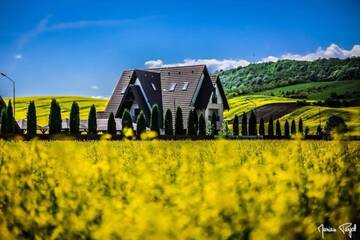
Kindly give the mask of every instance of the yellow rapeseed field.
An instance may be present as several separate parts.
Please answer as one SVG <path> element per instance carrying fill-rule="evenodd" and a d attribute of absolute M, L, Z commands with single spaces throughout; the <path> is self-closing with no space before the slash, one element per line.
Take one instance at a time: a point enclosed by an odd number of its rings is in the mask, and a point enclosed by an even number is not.
<path fill-rule="evenodd" d="M 108 141 L 90 142 L 58 141 L 42 142 L 0 141 L 0 239 L 228 239 L 321 239 L 317 227 L 323 223 L 335 227 L 347 222 L 360 223 L 360 151 L 358 142 L 322 141 L 217 141 Z M 326 239 L 348 238 L 340 232 L 326 234 Z"/>

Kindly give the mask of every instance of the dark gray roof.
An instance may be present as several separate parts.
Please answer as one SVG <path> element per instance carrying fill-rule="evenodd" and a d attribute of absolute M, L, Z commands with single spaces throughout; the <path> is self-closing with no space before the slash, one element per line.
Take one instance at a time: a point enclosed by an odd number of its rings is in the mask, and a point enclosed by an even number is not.
<path fill-rule="evenodd" d="M 229 106 L 225 93 L 225 92 L 222 85 L 220 78 L 218 75 L 211 75 L 211 80 L 214 87 L 217 83 L 219 91 L 222 97 L 223 103 L 223 108 L 228 110 L 230 109 Z"/>
<path fill-rule="evenodd" d="M 118 115 L 121 119 L 121 117 L 125 109 L 130 109 L 131 105 L 134 100 L 136 101 L 140 108 L 145 114 L 148 118 L 150 115 L 150 108 L 147 102 L 146 101 L 145 97 L 142 93 L 140 86 L 130 84 L 126 91 L 122 100 L 119 105 Z"/>

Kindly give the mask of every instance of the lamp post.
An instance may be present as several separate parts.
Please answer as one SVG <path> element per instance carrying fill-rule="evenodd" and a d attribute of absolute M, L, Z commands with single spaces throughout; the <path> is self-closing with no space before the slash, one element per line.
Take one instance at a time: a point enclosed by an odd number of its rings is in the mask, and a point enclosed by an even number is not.
<path fill-rule="evenodd" d="M 14 119 L 16 122 L 15 115 L 16 110 L 15 107 L 15 82 L 12 78 L 8 77 L 5 73 L 1 72 L 0 71 L 1 76 L 2 76 L 8 79 L 8 80 L 12 82 L 13 88 L 13 103 L 14 109 L 13 116 L 14 114 Z"/>

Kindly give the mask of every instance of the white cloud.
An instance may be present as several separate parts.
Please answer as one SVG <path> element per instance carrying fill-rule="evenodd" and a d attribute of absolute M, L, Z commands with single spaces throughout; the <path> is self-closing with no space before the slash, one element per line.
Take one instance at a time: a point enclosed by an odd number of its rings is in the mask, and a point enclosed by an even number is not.
<path fill-rule="evenodd" d="M 91 89 L 96 90 L 100 88 L 96 85 L 92 85 L 91 88 Z"/>
<path fill-rule="evenodd" d="M 21 60 L 23 57 L 23 55 L 21 54 L 17 54 L 13 57 L 17 60 Z"/>
<path fill-rule="evenodd" d="M 279 57 L 270 56 L 262 59 L 259 63 L 264 62 L 273 62 L 284 59 L 303 61 L 313 61 L 322 58 L 338 58 L 342 59 L 352 57 L 356 57 L 360 56 L 360 45 L 354 45 L 352 49 L 348 50 L 344 49 L 333 43 L 325 49 L 319 48 L 314 52 L 303 55 L 297 54 L 288 53 L 284 54 Z"/>
<path fill-rule="evenodd" d="M 168 67 L 175 66 L 179 66 L 196 65 L 203 64 L 207 65 L 208 68 L 210 72 L 214 72 L 220 70 L 225 70 L 235 68 L 239 66 L 246 66 L 250 64 L 250 62 L 246 60 L 238 59 L 239 60 L 231 59 L 225 59 L 221 60 L 215 59 L 186 59 L 182 62 L 180 63 L 168 64 L 164 64 L 162 60 L 160 59 L 156 59 L 158 60 L 150 60 L 145 62 L 145 67 L 147 68 Z"/>
<path fill-rule="evenodd" d="M 111 97 L 101 96 L 91 96 L 91 98 L 100 99 L 104 99 L 109 100 L 110 98 Z"/>

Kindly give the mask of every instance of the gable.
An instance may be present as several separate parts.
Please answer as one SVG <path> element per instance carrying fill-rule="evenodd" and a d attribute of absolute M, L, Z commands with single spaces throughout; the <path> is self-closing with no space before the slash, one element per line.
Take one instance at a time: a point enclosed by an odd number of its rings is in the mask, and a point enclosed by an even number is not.
<path fill-rule="evenodd" d="M 222 98 L 223 106 L 224 109 L 229 110 L 230 108 L 226 97 L 225 92 L 222 85 L 221 81 L 218 75 L 212 75 L 211 78 L 212 84 L 217 87 Z"/>

